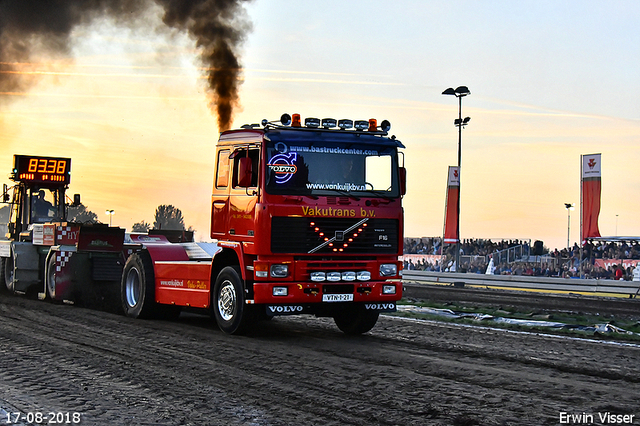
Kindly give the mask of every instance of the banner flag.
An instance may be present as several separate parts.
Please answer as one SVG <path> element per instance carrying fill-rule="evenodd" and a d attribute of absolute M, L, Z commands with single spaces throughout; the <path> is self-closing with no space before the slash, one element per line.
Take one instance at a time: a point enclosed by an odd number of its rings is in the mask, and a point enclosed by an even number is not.
<path fill-rule="evenodd" d="M 598 220 L 601 204 L 601 154 L 581 155 L 581 240 L 583 246 L 588 238 L 601 237 L 598 226 Z"/>
<path fill-rule="evenodd" d="M 459 238 L 459 222 L 458 207 L 460 183 L 459 174 L 459 168 L 456 166 L 449 166 L 448 170 L 447 193 L 445 211 L 444 236 L 443 243 L 457 243 Z"/>

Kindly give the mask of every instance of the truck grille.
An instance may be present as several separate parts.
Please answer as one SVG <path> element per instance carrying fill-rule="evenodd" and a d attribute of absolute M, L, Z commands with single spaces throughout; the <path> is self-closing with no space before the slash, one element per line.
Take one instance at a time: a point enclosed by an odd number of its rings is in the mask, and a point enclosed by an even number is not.
<path fill-rule="evenodd" d="M 272 217 L 271 247 L 272 253 L 314 253 L 331 254 L 348 253 L 376 253 L 393 254 L 398 252 L 398 220 L 371 218 L 367 219 L 355 218 L 320 218 L 298 217 Z"/>

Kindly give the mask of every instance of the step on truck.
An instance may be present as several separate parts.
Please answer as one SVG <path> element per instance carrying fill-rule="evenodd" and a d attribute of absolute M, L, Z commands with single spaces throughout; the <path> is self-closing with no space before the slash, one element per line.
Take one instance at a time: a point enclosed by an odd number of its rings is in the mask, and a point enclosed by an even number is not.
<path fill-rule="evenodd" d="M 299 114 L 284 114 L 279 121 L 244 126 L 240 129 L 223 132 L 216 147 L 211 212 L 210 243 L 194 242 L 180 233 L 125 234 L 118 254 L 124 261 L 120 283 L 121 308 L 128 317 L 140 318 L 176 316 L 184 307 L 210 310 L 222 332 L 233 334 L 246 333 L 256 321 L 282 315 L 312 314 L 321 317 L 333 317 L 338 328 L 348 334 L 361 334 L 373 328 L 381 312 L 393 312 L 402 296 L 400 276 L 403 233 L 402 198 L 405 192 L 406 175 L 400 141 L 389 135 L 389 122 L 324 119 L 306 118 L 303 124 Z"/>

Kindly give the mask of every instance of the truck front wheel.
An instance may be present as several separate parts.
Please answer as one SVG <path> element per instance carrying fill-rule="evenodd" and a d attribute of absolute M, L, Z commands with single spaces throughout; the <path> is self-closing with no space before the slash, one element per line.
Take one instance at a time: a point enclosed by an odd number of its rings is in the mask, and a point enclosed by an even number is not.
<path fill-rule="evenodd" d="M 123 272 L 121 284 L 121 297 L 122 305 L 125 315 L 134 318 L 149 318 L 153 315 L 153 311 L 155 306 L 155 284 L 153 267 L 151 257 L 145 252 L 133 254 L 127 259 Z"/>
<path fill-rule="evenodd" d="M 245 304 L 245 294 L 244 287 L 239 268 L 229 266 L 222 269 L 218 275 L 215 283 L 212 303 L 216 321 L 220 329 L 227 334 L 241 334 L 246 332 L 254 320 L 254 316 L 251 307 Z"/>
<path fill-rule="evenodd" d="M 379 316 L 379 312 L 375 311 L 366 310 L 364 305 L 359 304 L 346 307 L 338 313 L 334 315 L 334 320 L 338 328 L 346 334 L 351 335 L 356 335 L 365 333 L 371 330 L 375 325 Z"/>

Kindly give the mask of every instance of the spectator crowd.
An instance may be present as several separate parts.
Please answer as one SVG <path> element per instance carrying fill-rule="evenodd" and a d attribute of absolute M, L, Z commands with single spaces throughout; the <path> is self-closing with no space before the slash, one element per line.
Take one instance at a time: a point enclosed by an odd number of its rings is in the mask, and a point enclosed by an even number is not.
<path fill-rule="evenodd" d="M 620 241 L 616 242 L 590 241 L 583 248 L 582 253 L 577 243 L 573 247 L 550 251 L 541 245 L 534 250 L 530 247 L 530 240 L 502 240 L 495 242 L 489 239 L 466 239 L 460 243 L 460 268 L 454 264 L 456 244 L 442 244 L 442 239 L 438 237 L 430 238 L 404 238 L 404 254 L 428 255 L 412 259 L 408 255 L 404 263 L 404 269 L 422 270 L 439 272 L 450 271 L 473 273 L 485 273 L 490 265 L 495 275 L 514 275 L 577 278 L 581 273 L 584 278 L 598 279 L 633 280 L 634 265 L 640 261 L 640 241 Z M 497 256 L 496 253 L 519 248 L 518 253 L 523 254 L 516 260 L 506 261 L 504 256 Z M 537 251 L 534 257 L 532 251 Z M 627 265 L 622 265 L 624 259 Z M 495 261 L 490 264 L 492 257 Z M 603 261 L 596 262 L 597 258 Z"/>

